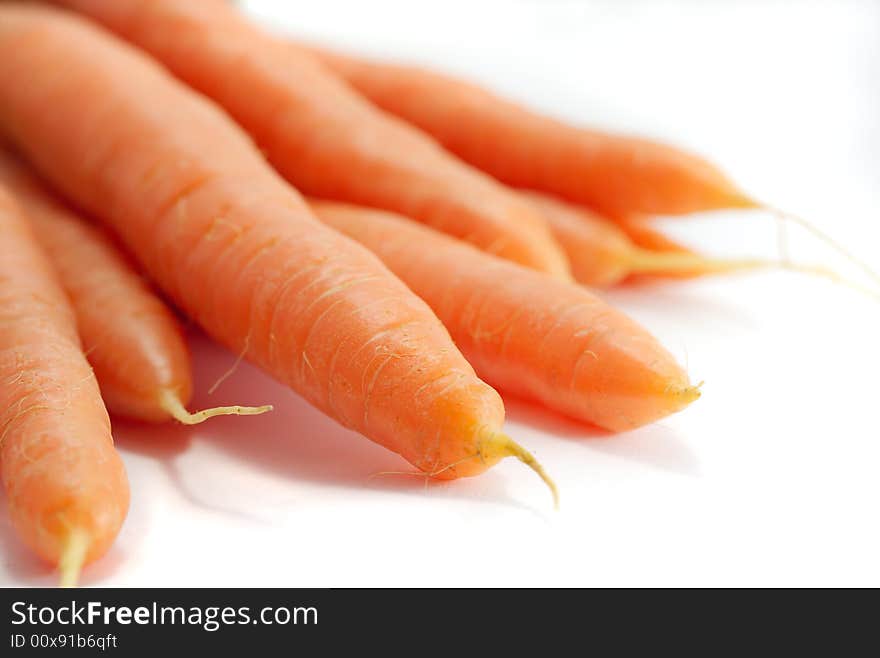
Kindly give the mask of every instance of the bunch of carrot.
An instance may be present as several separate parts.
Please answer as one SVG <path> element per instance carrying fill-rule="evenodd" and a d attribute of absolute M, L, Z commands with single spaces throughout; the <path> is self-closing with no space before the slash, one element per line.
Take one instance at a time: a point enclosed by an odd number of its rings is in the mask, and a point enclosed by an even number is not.
<path fill-rule="evenodd" d="M 80 567 L 107 551 L 124 520 L 129 494 L 124 468 L 113 447 L 107 411 L 149 421 L 196 422 L 221 413 L 262 413 L 266 408 L 227 407 L 190 414 L 185 407 L 192 390 L 186 345 L 166 298 L 216 340 L 254 362 L 340 423 L 402 455 L 422 473 L 444 479 L 477 475 L 505 457 L 516 457 L 536 471 L 556 494 L 555 485 L 531 454 L 503 432 L 504 404 L 493 386 L 611 431 L 630 430 L 680 410 L 700 395 L 684 371 L 651 334 L 581 285 L 608 286 L 636 273 L 690 275 L 749 265 L 712 261 L 678 247 L 640 221 L 641 216 L 756 205 L 706 162 L 668 146 L 574 128 L 528 112 L 477 88 L 421 70 L 375 64 L 298 46 L 266 34 L 220 0 L 56 0 L 62 9 L 12 2 L 0 4 L 0 172 L 0 282 L 0 464 L 10 512 L 22 539 L 73 583 Z"/>

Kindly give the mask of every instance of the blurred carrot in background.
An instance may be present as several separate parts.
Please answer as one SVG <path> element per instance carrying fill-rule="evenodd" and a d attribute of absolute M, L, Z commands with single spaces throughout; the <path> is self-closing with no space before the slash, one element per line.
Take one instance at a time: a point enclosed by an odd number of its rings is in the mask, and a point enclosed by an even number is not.
<path fill-rule="evenodd" d="M 632 221 L 636 218 L 654 215 L 675 215 L 722 209 L 761 209 L 804 228 L 878 283 L 880 275 L 846 247 L 803 218 L 760 203 L 740 190 L 722 171 L 704 159 L 679 148 L 650 140 L 577 127 L 529 110 L 476 85 L 416 67 L 370 61 L 325 50 L 291 43 L 291 59 L 303 51 L 312 54 L 377 106 L 421 128 L 457 156 L 510 185 L 544 192 L 588 207 L 617 222 L 638 243 L 658 251 L 685 252 L 662 235 Z M 729 262 L 706 258 L 703 263 L 677 269 L 677 275 L 687 277 L 708 272 L 773 265 L 757 259 Z M 784 262 L 785 267 L 822 276 L 875 296 L 874 292 L 827 269 Z M 672 256 L 645 262 L 644 266 L 667 271 Z"/>
<path fill-rule="evenodd" d="M 636 215 L 678 214 L 725 208 L 750 208 L 758 206 L 715 167 L 694 154 L 662 143 L 576 127 L 529 110 L 472 84 L 420 68 L 370 61 L 316 48 L 305 48 L 376 105 L 426 131 L 451 152 L 502 181 L 515 186 L 544 191 L 590 207 L 615 220 Z M 294 53 L 305 47 L 290 45 Z"/>
<path fill-rule="evenodd" d="M 149 52 L 188 84 L 217 101 L 251 134 L 275 167 L 302 192 L 397 211 L 502 257 L 565 279 L 571 276 L 563 253 L 538 214 L 486 175 L 456 160 L 422 133 L 376 109 L 308 55 L 296 53 L 287 44 L 263 31 L 222 0 L 187 2 L 168 0 L 56 0 L 55 4 L 78 10 Z"/>

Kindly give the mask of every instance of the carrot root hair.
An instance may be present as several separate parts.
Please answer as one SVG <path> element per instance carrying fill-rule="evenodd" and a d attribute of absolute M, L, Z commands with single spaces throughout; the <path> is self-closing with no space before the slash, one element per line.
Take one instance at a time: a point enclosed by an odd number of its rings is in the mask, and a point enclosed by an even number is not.
<path fill-rule="evenodd" d="M 372 474 L 369 478 L 398 475 L 424 477 L 426 481 L 456 467 L 460 464 L 475 459 L 485 460 L 490 457 L 504 458 L 509 457 L 515 457 L 532 469 L 550 489 L 554 503 L 554 509 L 559 509 L 559 492 L 555 482 L 532 454 L 507 435 L 501 432 L 492 432 L 480 445 L 478 452 L 438 469 L 427 472 L 423 471 L 383 471 Z"/>
<path fill-rule="evenodd" d="M 481 445 L 480 456 L 487 456 L 493 454 L 503 457 L 514 457 L 534 471 L 550 489 L 553 499 L 555 509 L 559 510 L 559 492 L 556 484 L 543 467 L 531 453 L 507 435 L 501 432 L 496 432 L 485 442 Z"/>
<path fill-rule="evenodd" d="M 779 219 L 791 222 L 801 227 L 834 250 L 852 264 L 861 270 L 880 285 L 880 273 L 854 254 L 850 250 L 835 239 L 802 217 L 768 205 L 761 205 L 760 207 L 775 215 Z M 787 250 L 782 257 L 787 259 Z M 784 244 L 784 239 L 780 242 Z"/>
<path fill-rule="evenodd" d="M 87 555 L 90 542 L 90 538 L 87 532 L 81 529 L 73 529 L 67 535 L 58 564 L 60 587 L 68 588 L 76 586 Z"/>
<path fill-rule="evenodd" d="M 235 372 L 241 363 L 249 348 L 250 334 L 245 337 L 244 345 L 241 351 L 238 355 L 230 368 L 220 376 L 208 390 L 208 394 L 211 395 L 219 388 L 219 386 Z"/>
<path fill-rule="evenodd" d="M 832 269 L 818 265 L 801 264 L 791 261 L 786 251 L 782 252 L 780 260 L 750 258 L 736 259 L 713 258 L 685 252 L 656 252 L 644 249 L 639 249 L 634 252 L 629 266 L 631 274 L 668 274 L 676 272 L 692 272 L 696 275 L 729 273 L 760 269 L 775 268 L 820 277 L 851 289 L 880 301 L 880 292 L 844 277 Z M 862 265 L 867 272 L 872 272 L 866 265 Z"/>
<path fill-rule="evenodd" d="M 272 410 L 273 405 L 266 405 L 254 407 L 234 405 L 230 406 L 221 406 L 205 409 L 195 412 L 188 412 L 178 396 L 174 391 L 166 389 L 160 393 L 160 405 L 171 416 L 180 423 L 188 425 L 198 424 L 212 417 L 226 415 L 259 415 Z"/>

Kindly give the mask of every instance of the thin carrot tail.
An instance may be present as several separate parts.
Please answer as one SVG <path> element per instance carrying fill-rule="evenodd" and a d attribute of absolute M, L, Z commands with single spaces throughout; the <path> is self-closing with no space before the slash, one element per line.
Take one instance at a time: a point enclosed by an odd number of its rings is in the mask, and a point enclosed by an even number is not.
<path fill-rule="evenodd" d="M 559 509 L 559 492 L 556 484 L 543 467 L 531 453 L 507 435 L 501 432 L 497 432 L 481 445 L 481 451 L 485 456 L 494 455 L 502 457 L 515 457 L 535 472 L 550 489 L 553 499 L 555 509 Z"/>
<path fill-rule="evenodd" d="M 847 248 L 835 239 L 802 217 L 792 213 L 786 212 L 769 205 L 760 205 L 760 207 L 775 215 L 779 218 L 786 221 L 790 221 L 803 228 L 830 247 L 855 266 L 860 269 L 876 282 L 880 285 L 880 273 L 854 254 Z"/>
<path fill-rule="evenodd" d="M 503 432 L 490 431 L 489 436 L 481 442 L 479 452 L 447 465 L 437 470 L 427 472 L 423 470 L 415 471 L 383 471 L 371 474 L 370 478 L 393 475 L 415 476 L 429 478 L 435 477 L 446 471 L 453 469 L 459 464 L 477 458 L 483 459 L 496 457 L 500 459 L 508 457 L 515 457 L 534 470 L 549 488 L 553 498 L 555 509 L 559 510 L 559 495 L 557 486 L 554 481 L 533 455 Z"/>
<path fill-rule="evenodd" d="M 880 291 L 878 291 L 844 277 L 832 269 L 821 266 L 816 266 L 804 265 L 788 262 L 784 262 L 777 265 L 782 269 L 819 276 L 828 280 L 834 283 L 851 289 L 874 299 L 880 301 Z"/>
<path fill-rule="evenodd" d="M 67 536 L 58 565 L 60 575 L 59 586 L 66 588 L 75 587 L 86 558 L 90 542 L 90 538 L 87 532 L 81 529 L 74 529 Z"/>
<path fill-rule="evenodd" d="M 642 249 L 637 251 L 630 266 L 633 273 L 672 273 L 676 271 L 684 271 L 705 274 L 774 267 L 820 276 L 875 298 L 880 297 L 880 293 L 842 276 L 833 270 L 821 266 L 803 265 L 792 262 L 788 251 L 784 223 L 789 221 L 803 228 L 862 271 L 880 285 L 880 273 L 854 254 L 841 243 L 802 217 L 756 200 L 743 193 L 732 198 L 731 207 L 746 209 L 764 210 L 776 216 L 779 220 L 778 238 L 780 262 L 757 259 L 712 259 L 693 254 L 682 254 L 678 259 L 676 254 L 669 254 Z"/>
<path fill-rule="evenodd" d="M 628 264 L 631 274 L 668 274 L 686 272 L 692 272 L 697 275 L 704 274 L 731 272 L 778 266 L 776 262 L 759 259 L 718 259 L 687 252 L 661 252 L 638 248 L 634 250 Z"/>
<path fill-rule="evenodd" d="M 272 410 L 273 405 L 267 405 L 252 407 L 235 405 L 231 406 L 222 406 L 205 409 L 192 413 L 186 410 L 178 395 L 174 391 L 166 389 L 160 393 L 160 405 L 171 416 L 179 422 L 188 425 L 198 424 L 212 417 L 224 415 L 259 415 Z"/>
<path fill-rule="evenodd" d="M 821 277 L 876 299 L 880 299 L 880 293 L 857 282 L 848 279 L 831 269 L 823 266 L 793 263 L 787 257 L 780 261 L 753 258 L 741 259 L 718 259 L 685 252 L 655 252 L 643 249 L 639 249 L 634 252 L 629 265 L 632 274 L 669 274 L 683 272 L 694 273 L 694 275 L 728 273 L 758 269 L 776 268 Z"/>

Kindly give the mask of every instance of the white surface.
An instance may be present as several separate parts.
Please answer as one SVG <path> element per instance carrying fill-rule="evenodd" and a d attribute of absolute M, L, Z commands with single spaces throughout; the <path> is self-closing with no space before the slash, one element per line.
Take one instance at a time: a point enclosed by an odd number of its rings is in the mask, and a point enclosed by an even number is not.
<path fill-rule="evenodd" d="M 511 460 L 478 479 L 428 486 L 414 477 L 368 477 L 378 471 L 408 468 L 398 457 L 338 427 L 246 365 L 211 396 L 199 395 L 197 402 L 276 403 L 272 416 L 216 421 L 190 430 L 117 423 L 115 432 L 131 478 L 133 508 L 112 554 L 86 572 L 85 585 L 363 586 L 430 585 L 880 585 L 878 374 L 880 370 L 880 306 L 844 289 L 796 275 L 766 273 L 614 292 L 610 297 L 657 333 L 705 384 L 703 397 L 686 412 L 642 430 L 608 439 L 523 403 L 509 402 L 509 432 L 535 452 L 559 481 L 563 508 L 556 514 L 538 478 Z M 316 2 L 249 2 L 250 9 L 282 30 L 368 52 L 405 56 L 468 75 L 535 106 L 574 120 L 647 133 L 689 146 L 709 155 L 756 195 L 809 217 L 880 267 L 880 6 L 871 2 L 482 2 L 326 1 Z M 769 217 L 732 214 L 667 223 L 677 234 L 716 253 L 773 253 L 775 228 Z M 0 526 L 0 584 L 51 584 L 55 579 L 19 546 L 5 519 Z M 235 359 L 197 336 L 194 341 L 199 388 L 204 391 Z M 792 239 L 794 254 L 810 259 L 827 254 L 807 240 Z"/>

